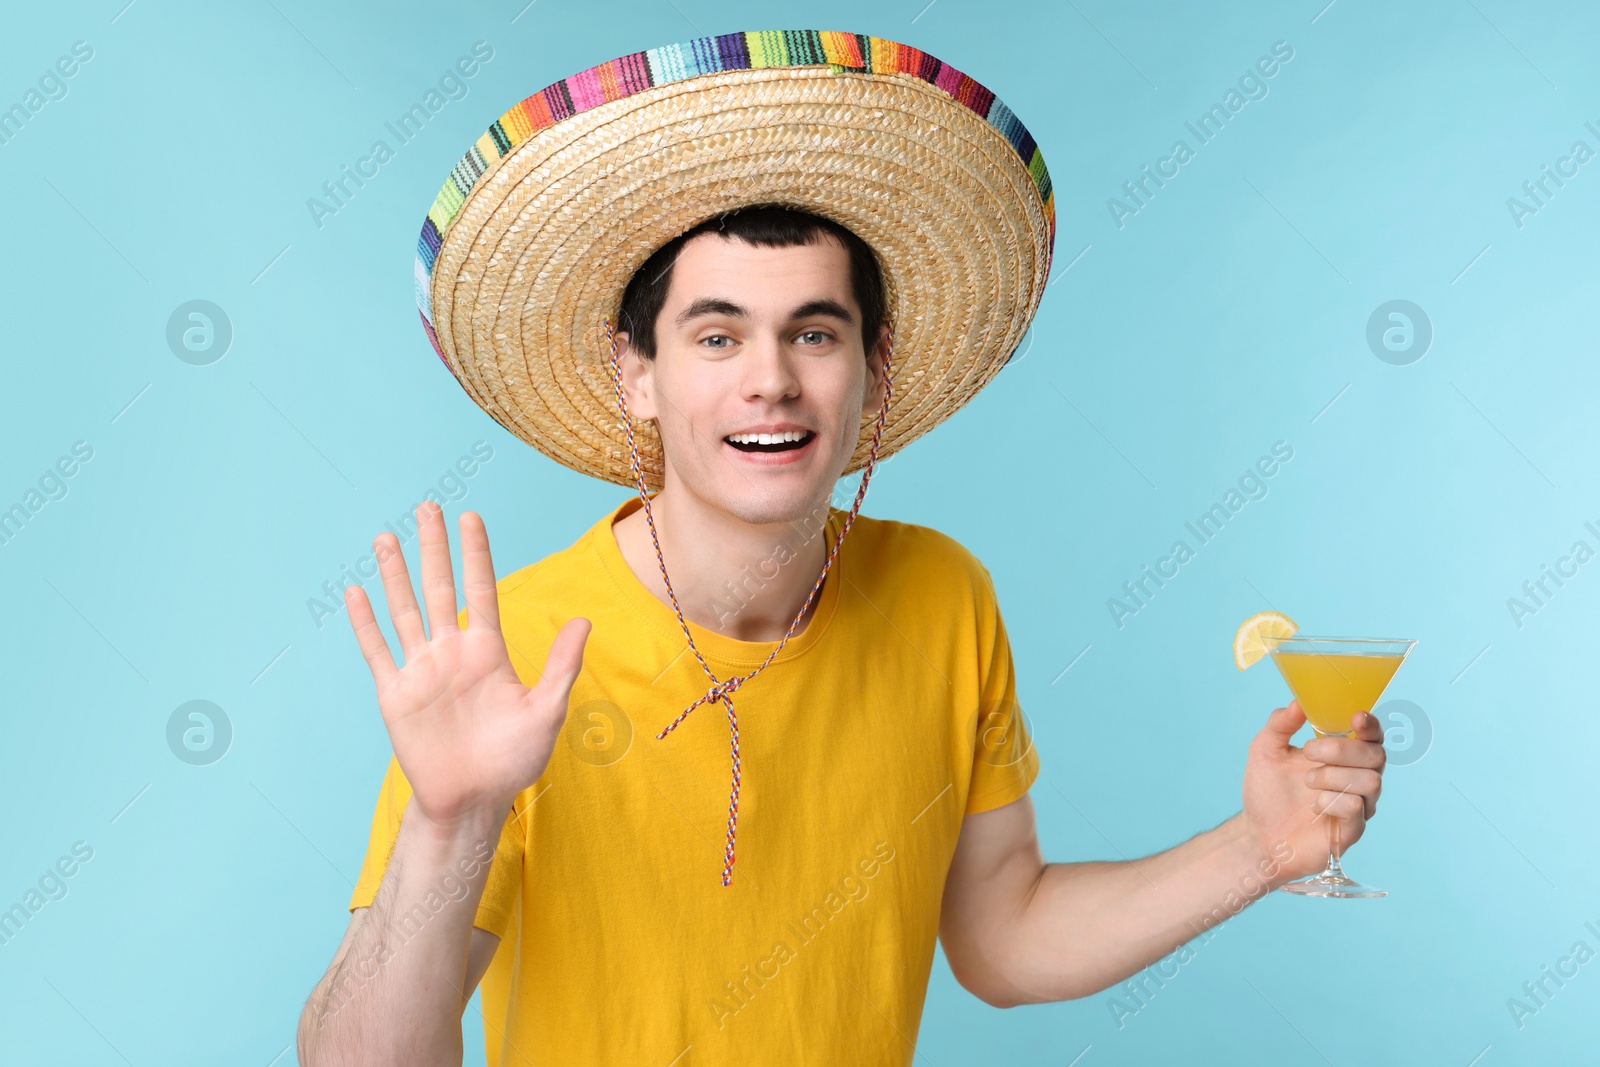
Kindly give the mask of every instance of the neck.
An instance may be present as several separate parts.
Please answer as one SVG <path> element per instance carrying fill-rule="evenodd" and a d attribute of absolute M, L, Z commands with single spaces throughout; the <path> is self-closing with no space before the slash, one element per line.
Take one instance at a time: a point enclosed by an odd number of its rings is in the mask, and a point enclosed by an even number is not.
<path fill-rule="evenodd" d="M 790 627 L 821 571 L 831 545 L 824 530 L 830 507 L 826 498 L 786 521 L 751 524 L 684 493 L 665 490 L 651 498 L 651 510 L 668 575 L 685 619 L 738 641 L 779 641 Z M 640 582 L 665 605 L 672 607 L 642 507 L 637 508 L 611 527 L 624 559 Z M 802 632 L 821 599 L 820 588 L 794 633 Z"/>

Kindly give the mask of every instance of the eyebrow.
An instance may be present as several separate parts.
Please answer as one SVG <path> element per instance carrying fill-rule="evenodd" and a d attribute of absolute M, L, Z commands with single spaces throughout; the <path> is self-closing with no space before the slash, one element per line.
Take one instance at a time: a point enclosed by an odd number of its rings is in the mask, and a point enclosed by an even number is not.
<path fill-rule="evenodd" d="M 702 297 L 694 301 L 675 317 L 674 324 L 681 327 L 697 317 L 716 314 L 747 319 L 751 317 L 747 309 L 728 299 L 717 297 Z M 856 321 L 847 308 L 836 300 L 829 298 L 820 298 L 807 301 L 794 309 L 789 316 L 790 320 L 820 315 L 835 318 L 847 326 L 854 326 Z"/>

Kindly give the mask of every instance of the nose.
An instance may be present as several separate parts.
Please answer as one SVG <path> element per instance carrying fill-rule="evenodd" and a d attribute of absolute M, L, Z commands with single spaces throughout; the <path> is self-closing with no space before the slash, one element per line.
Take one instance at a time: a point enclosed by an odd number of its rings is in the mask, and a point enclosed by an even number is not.
<path fill-rule="evenodd" d="M 799 395 L 800 384 L 794 363 L 796 357 L 780 338 L 765 336 L 751 342 L 746 348 L 741 386 L 746 399 L 776 402 Z"/>

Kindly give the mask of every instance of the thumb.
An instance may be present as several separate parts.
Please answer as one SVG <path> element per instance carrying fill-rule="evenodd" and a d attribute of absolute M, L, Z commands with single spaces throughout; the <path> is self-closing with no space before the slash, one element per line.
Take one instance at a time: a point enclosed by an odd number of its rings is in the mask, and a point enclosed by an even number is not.
<path fill-rule="evenodd" d="M 1291 738 L 1306 721 L 1306 717 L 1297 700 L 1291 700 L 1288 706 L 1275 709 L 1268 717 L 1266 723 L 1256 737 L 1252 745 L 1265 746 L 1278 750 L 1288 749 Z"/>
<path fill-rule="evenodd" d="M 558 633 L 548 653 L 544 670 L 536 687 L 551 693 L 558 694 L 565 698 L 580 673 L 586 640 L 593 627 L 590 621 L 580 616 L 568 621 Z"/>

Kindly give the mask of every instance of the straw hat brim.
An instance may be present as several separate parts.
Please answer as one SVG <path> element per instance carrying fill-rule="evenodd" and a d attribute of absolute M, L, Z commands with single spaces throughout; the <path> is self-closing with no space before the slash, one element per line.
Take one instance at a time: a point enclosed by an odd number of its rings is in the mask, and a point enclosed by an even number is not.
<path fill-rule="evenodd" d="M 1054 210 L 1047 172 L 1031 137 L 988 89 L 915 49 L 876 38 L 816 31 L 772 31 L 708 38 L 617 59 L 547 87 L 503 115 L 456 167 L 425 223 L 417 264 L 419 308 L 435 349 L 472 399 L 513 434 L 570 468 L 622 485 L 635 485 L 625 428 L 613 391 L 605 324 L 617 325 L 622 294 L 634 272 L 658 247 L 707 218 L 750 204 L 783 203 L 836 220 L 872 246 L 883 269 L 889 318 L 894 327 L 893 398 L 878 451 L 880 462 L 947 419 L 993 378 L 1017 347 L 1043 296 L 1053 248 Z M 653 423 L 634 424 L 645 486 L 661 488 L 664 458 Z M 858 443 L 845 474 L 866 465 L 876 409 L 863 412 Z M 693 74 L 682 65 L 685 56 L 710 57 L 725 68 Z"/>

